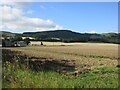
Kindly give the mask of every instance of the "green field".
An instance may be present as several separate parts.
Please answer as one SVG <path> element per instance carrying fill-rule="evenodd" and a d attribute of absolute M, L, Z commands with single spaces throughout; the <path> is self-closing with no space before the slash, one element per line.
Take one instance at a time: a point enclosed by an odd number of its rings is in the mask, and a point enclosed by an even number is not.
<path fill-rule="evenodd" d="M 117 59 L 118 59 L 118 45 L 116 44 L 92 43 L 66 43 L 68 44 L 63 43 L 57 44 L 59 43 L 51 42 L 53 43 L 47 42 L 42 46 L 39 45 L 39 42 L 35 42 L 33 43 L 38 45 L 31 45 L 26 47 L 2 48 L 3 52 L 3 62 L 3 88 L 117 88 L 118 86 L 118 73 L 119 67 Z M 32 70 L 30 66 L 30 65 L 32 65 Z M 20 62 L 23 61 L 22 65 Z"/>

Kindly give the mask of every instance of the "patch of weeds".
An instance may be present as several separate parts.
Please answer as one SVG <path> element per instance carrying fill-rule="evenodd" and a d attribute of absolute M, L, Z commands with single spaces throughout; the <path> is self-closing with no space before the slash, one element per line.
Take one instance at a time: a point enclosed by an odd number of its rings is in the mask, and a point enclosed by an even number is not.
<path fill-rule="evenodd" d="M 117 75 L 118 71 L 118 68 L 112 67 L 98 67 L 97 69 L 92 72 L 97 73 L 104 74 L 111 73 L 116 73 Z"/>
<path fill-rule="evenodd" d="M 119 64 L 115 67 L 120 68 L 120 64 Z"/>

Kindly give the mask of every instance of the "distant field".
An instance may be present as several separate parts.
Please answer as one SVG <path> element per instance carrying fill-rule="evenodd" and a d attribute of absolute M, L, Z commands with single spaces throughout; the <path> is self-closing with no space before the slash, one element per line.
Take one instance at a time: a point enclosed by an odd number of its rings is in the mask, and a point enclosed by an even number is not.
<path fill-rule="evenodd" d="M 114 45 L 116 44 L 103 43 L 70 43 L 58 42 L 47 42 L 43 41 L 43 44 L 46 45 L 54 45 L 52 46 L 57 45 L 95 45 L 93 44 L 98 45 L 111 45 L 109 46 Z M 39 41 L 31 41 L 31 45 L 40 45 L 42 43 Z"/>
<path fill-rule="evenodd" d="M 77 77 L 66 76 L 59 74 L 55 72 L 41 72 L 35 73 L 37 74 L 24 70 L 25 71 L 17 70 L 15 69 L 13 72 L 15 71 L 15 75 L 12 75 L 13 81 L 14 83 L 12 83 L 7 86 L 7 85 L 8 84 L 4 83 L 5 87 L 19 87 L 20 84 L 24 82 L 24 87 L 45 87 L 42 83 L 42 82 L 45 83 L 47 85 L 46 87 L 55 87 L 59 88 L 61 87 L 65 88 L 70 87 L 68 88 L 75 87 L 87 87 L 85 88 L 92 87 L 107 87 L 116 88 L 118 85 L 118 76 L 117 74 L 118 70 L 117 65 L 118 67 L 118 45 L 116 44 L 93 43 L 71 43 L 51 42 L 43 42 L 44 45 L 42 46 L 39 44 L 42 42 L 31 42 L 32 45 L 25 47 L 4 48 L 2 48 L 3 50 L 5 49 L 13 51 L 19 51 L 24 55 L 25 55 L 29 58 L 31 58 L 32 56 L 33 64 L 36 59 L 38 64 L 38 62 L 44 60 L 48 63 L 47 65 L 51 68 L 57 68 L 57 66 L 61 65 L 64 63 L 61 64 L 56 62 L 64 62 L 69 64 L 67 65 L 71 65 L 71 62 L 74 63 L 75 67 L 75 71 L 76 70 L 80 71 Z M 26 77 L 24 81 L 24 79 L 21 81 L 20 78 L 22 77 Z M 38 78 L 44 80 L 41 82 L 42 81 L 38 81 Z M 32 84 L 28 81 L 33 82 L 32 86 L 30 85 Z M 18 82 L 15 81 L 14 82 L 14 77 L 17 81 Z M 50 83 L 51 79 L 53 83 L 53 84 Z M 6 81 L 6 77 L 4 82 L 9 82 L 7 81 Z M 63 86 L 62 81 L 64 81 L 64 85 Z M 45 76 L 44 77 L 42 73 L 44 73 Z M 8 71 L 5 70 L 6 74 Z M 9 69 L 9 68 L 7 70 L 11 71 Z M 71 71 L 68 69 L 67 67 L 68 71 Z M 9 78 L 9 74 L 7 74 L 8 76 Z M 12 55 L 12 52 L 11 54 L 8 55 Z M 26 76 L 29 75 L 28 77 Z M 50 77 L 48 78 L 45 77 Z"/>
<path fill-rule="evenodd" d="M 22 37 L 22 39 L 29 38 L 29 39 L 34 40 L 36 38 L 30 37 Z"/>

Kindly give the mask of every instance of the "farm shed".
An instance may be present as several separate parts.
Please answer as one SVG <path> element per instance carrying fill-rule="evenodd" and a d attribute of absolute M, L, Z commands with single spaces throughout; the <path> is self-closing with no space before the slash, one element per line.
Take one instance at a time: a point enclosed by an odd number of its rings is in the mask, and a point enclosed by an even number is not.
<path fill-rule="evenodd" d="M 8 47 L 12 46 L 12 42 L 9 40 L 5 40 L 4 42 L 4 46 Z"/>
<path fill-rule="evenodd" d="M 26 47 L 28 45 L 23 41 L 18 41 L 17 44 L 17 46 L 22 47 Z"/>

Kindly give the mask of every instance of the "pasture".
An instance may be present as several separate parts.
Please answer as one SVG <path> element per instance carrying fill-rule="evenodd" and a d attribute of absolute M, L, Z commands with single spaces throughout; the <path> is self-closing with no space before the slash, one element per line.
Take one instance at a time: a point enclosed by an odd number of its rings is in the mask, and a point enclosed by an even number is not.
<path fill-rule="evenodd" d="M 21 69 L 17 67 L 16 62 L 12 64 L 11 63 L 7 63 L 9 67 L 5 64 L 3 68 L 3 72 L 5 76 L 4 78 L 4 82 L 3 87 L 19 87 L 19 84 L 21 87 L 25 87 L 50 88 L 117 88 L 118 86 L 118 60 L 118 45 L 116 44 L 95 43 L 71 43 L 51 42 L 43 42 L 44 46 L 43 44 L 41 47 L 40 42 L 32 42 L 30 46 L 24 47 L 4 48 L 1 49 L 5 50 L 9 50 L 12 52 L 19 52 L 21 53 L 16 53 L 14 54 L 18 57 L 13 59 L 17 60 L 19 55 L 19 54 L 26 57 L 23 58 L 19 60 L 21 60 L 25 59 L 26 60 L 31 60 L 32 65 L 32 69 L 34 67 L 40 66 L 38 68 L 42 68 L 42 72 L 41 69 L 36 72 L 32 71 L 27 68 Z M 11 70 L 8 69 L 13 69 L 14 74 L 11 74 L 12 80 L 7 81 L 6 79 L 8 79 L 10 71 Z M 20 78 L 24 78 L 22 77 L 26 77 L 26 78 L 20 81 Z M 12 65 L 16 65 L 15 69 Z M 44 70 L 41 64 L 42 65 L 43 62 Z M 52 85 L 50 82 L 51 80 L 53 83 Z M 12 56 L 12 53 L 8 54 Z M 49 71 L 45 69 L 50 69 Z M 40 65 L 37 64 L 40 62 Z M 41 81 L 38 80 L 43 80 Z"/>

